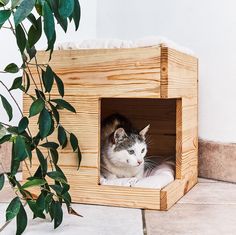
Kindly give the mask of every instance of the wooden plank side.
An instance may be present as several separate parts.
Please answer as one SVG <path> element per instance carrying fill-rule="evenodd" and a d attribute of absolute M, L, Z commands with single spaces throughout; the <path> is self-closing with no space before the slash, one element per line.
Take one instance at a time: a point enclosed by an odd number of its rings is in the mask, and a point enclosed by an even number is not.
<path fill-rule="evenodd" d="M 79 50 L 55 51 L 50 64 L 54 70 L 63 80 L 66 86 L 66 94 L 71 95 L 78 95 L 88 97 L 94 96 L 97 97 L 151 97 L 156 98 L 160 97 L 160 47 L 150 47 L 148 48 L 116 49 L 96 50 Z M 39 63 L 44 64 L 48 58 L 46 53 L 39 52 Z M 32 66 L 32 72 L 37 80 L 37 71 Z M 53 88 L 52 95 L 57 94 L 57 90 Z M 40 84 L 38 80 L 36 84 Z"/>
<path fill-rule="evenodd" d="M 160 195 L 160 210 L 168 210 L 183 196 L 197 183 L 197 174 L 195 171 L 195 174 L 190 177 L 183 179 L 177 179 L 173 182 L 168 185 L 161 190 Z"/>
<path fill-rule="evenodd" d="M 197 96 L 198 88 L 198 59 L 192 56 L 167 47 L 162 47 L 161 52 L 161 98 L 169 98 L 188 97 Z"/>
<path fill-rule="evenodd" d="M 90 99 L 83 97 L 70 96 L 66 99 L 76 108 L 77 112 L 76 114 L 69 112 L 65 110 L 60 110 L 61 117 L 60 119 L 63 126 L 69 131 L 74 133 L 78 138 L 83 158 L 81 162 L 82 166 L 94 167 L 97 166 L 98 156 L 98 125 L 99 119 L 98 114 L 99 110 L 97 98 L 90 98 Z M 59 161 L 60 165 L 77 165 L 77 156 L 73 152 L 69 143 L 68 146 L 64 150 L 60 150 L 61 156 Z M 29 127 L 33 135 L 36 135 L 38 131 L 37 121 L 38 117 L 37 116 L 30 118 L 30 123 Z M 28 112 L 31 102 L 31 98 L 27 97 L 24 97 L 24 114 L 28 116 Z M 57 141 L 57 131 L 54 132 L 56 133 L 48 137 L 48 141 Z"/>
<path fill-rule="evenodd" d="M 198 124 L 197 103 L 197 97 L 188 98 L 184 98 L 177 101 L 177 116 L 176 131 L 177 135 L 176 140 L 176 178 L 181 180 L 184 176 L 189 174 L 191 175 L 194 173 L 191 171 L 197 171 L 198 163 L 198 127 L 197 122 Z"/>
<path fill-rule="evenodd" d="M 198 172 L 198 124 L 197 103 L 197 97 L 194 97 L 190 98 L 183 98 L 182 101 L 182 150 L 181 169 L 180 174 L 176 177 L 184 178 L 192 175 L 196 172 Z"/>

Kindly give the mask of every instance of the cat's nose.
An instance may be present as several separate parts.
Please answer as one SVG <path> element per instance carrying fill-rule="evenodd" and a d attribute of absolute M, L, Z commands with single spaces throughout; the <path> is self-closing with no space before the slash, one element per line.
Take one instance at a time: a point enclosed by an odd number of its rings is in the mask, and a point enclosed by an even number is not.
<path fill-rule="evenodd" d="M 144 162 L 141 160 L 139 160 L 137 161 L 138 165 L 140 165 Z"/>

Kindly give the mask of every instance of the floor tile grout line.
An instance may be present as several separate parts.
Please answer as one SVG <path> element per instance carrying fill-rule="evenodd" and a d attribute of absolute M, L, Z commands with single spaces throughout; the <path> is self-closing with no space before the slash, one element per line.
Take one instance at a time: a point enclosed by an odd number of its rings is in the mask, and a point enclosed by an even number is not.
<path fill-rule="evenodd" d="M 145 211 L 143 208 L 141 211 L 142 219 L 143 231 L 143 235 L 147 235 L 147 229 L 145 215 Z"/>

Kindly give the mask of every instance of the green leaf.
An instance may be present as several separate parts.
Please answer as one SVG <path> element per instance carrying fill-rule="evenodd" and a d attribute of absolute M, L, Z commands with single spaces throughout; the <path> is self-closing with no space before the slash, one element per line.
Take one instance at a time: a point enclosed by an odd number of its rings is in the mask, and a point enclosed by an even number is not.
<path fill-rule="evenodd" d="M 74 22 L 75 26 L 75 30 L 77 31 L 78 30 L 80 21 L 81 13 L 80 5 L 78 0 L 74 0 L 74 9 L 72 17 L 73 17 Z"/>
<path fill-rule="evenodd" d="M 69 17 L 72 13 L 74 8 L 74 0 L 59 0 L 59 13 L 62 18 L 65 18 Z"/>
<path fill-rule="evenodd" d="M 10 140 L 12 136 L 10 135 L 12 134 L 7 134 L 9 135 L 4 135 L 0 140 L 0 144 L 2 144 Z"/>
<path fill-rule="evenodd" d="M 12 108 L 10 104 L 4 96 L 0 95 L 3 106 L 8 115 L 9 119 L 9 121 L 11 121 L 13 116 L 13 113 Z"/>
<path fill-rule="evenodd" d="M 41 98 L 45 100 L 46 100 L 45 94 L 41 91 L 37 89 L 35 89 L 35 91 L 37 98 Z M 42 71 L 43 71 L 43 70 L 42 69 Z"/>
<path fill-rule="evenodd" d="M 2 6 L 6 6 L 9 2 L 9 0 L 0 0 L 0 8 Z"/>
<path fill-rule="evenodd" d="M 78 149 L 78 140 L 76 136 L 72 133 L 70 135 L 70 142 L 74 152 Z"/>
<path fill-rule="evenodd" d="M 41 145 L 41 146 L 45 148 L 56 149 L 60 146 L 56 143 L 54 142 L 47 142 Z"/>
<path fill-rule="evenodd" d="M 58 9 L 59 11 L 59 0 L 55 1 L 53 0 L 49 0 L 50 5 L 54 13 L 54 15 L 57 21 L 60 25 L 64 31 L 65 33 L 67 30 L 68 26 L 68 22 L 67 18 L 62 18 L 59 14 Z"/>
<path fill-rule="evenodd" d="M 58 88 L 59 93 L 63 98 L 64 94 L 64 85 L 61 79 L 54 73 L 55 80 Z"/>
<path fill-rule="evenodd" d="M 12 220 L 19 212 L 20 211 L 21 203 L 19 197 L 15 197 L 10 203 L 6 210 L 6 221 Z"/>
<path fill-rule="evenodd" d="M 55 164 L 59 163 L 58 162 L 58 151 L 56 149 L 52 149 L 51 147 L 50 151 L 54 165 Z"/>
<path fill-rule="evenodd" d="M 52 125 L 52 121 L 50 113 L 44 108 L 41 112 L 39 118 L 39 127 L 40 135 L 42 138 L 47 137 L 50 132 Z"/>
<path fill-rule="evenodd" d="M 16 34 L 16 38 L 18 47 L 21 53 L 22 54 L 23 54 L 26 47 L 27 40 L 25 34 L 25 33 L 23 29 L 20 24 L 18 25 L 17 25 L 15 30 Z"/>
<path fill-rule="evenodd" d="M 16 160 L 21 161 L 23 161 L 28 155 L 26 149 L 26 145 L 25 141 L 23 137 L 18 135 L 15 140 L 14 147 Z"/>
<path fill-rule="evenodd" d="M 21 0 L 11 0 L 12 3 L 11 8 L 15 8 L 15 7 L 19 6 L 19 4 L 23 1 Z"/>
<path fill-rule="evenodd" d="M 38 207 L 39 209 L 40 207 L 40 210 L 44 211 L 45 207 L 45 196 L 44 192 L 42 192 L 37 199 L 36 203 Z"/>
<path fill-rule="evenodd" d="M 29 117 L 31 117 L 36 115 L 41 112 L 44 108 L 45 104 L 43 99 L 40 98 L 38 99 L 32 103 L 29 111 Z"/>
<path fill-rule="evenodd" d="M 24 231 L 27 225 L 27 215 L 23 206 L 22 205 L 21 203 L 19 213 L 17 215 L 17 228 L 16 235 L 21 235 Z"/>
<path fill-rule="evenodd" d="M 5 177 L 3 173 L 1 174 L 0 175 L 0 191 L 1 191 L 4 185 L 5 179 Z"/>
<path fill-rule="evenodd" d="M 23 117 L 20 121 L 18 127 L 18 132 L 20 133 L 24 132 L 27 127 L 28 127 L 29 121 L 27 117 Z"/>
<path fill-rule="evenodd" d="M 49 102 L 50 106 L 52 110 L 53 115 L 57 123 L 58 125 L 60 121 L 60 117 L 59 113 L 54 105 Z"/>
<path fill-rule="evenodd" d="M 34 58 L 35 57 L 37 52 L 34 46 L 31 48 L 30 48 L 28 44 L 26 47 L 27 52 L 29 56 L 29 57 L 31 61 L 33 57 Z"/>
<path fill-rule="evenodd" d="M 14 14 L 14 18 L 15 26 L 17 26 L 30 14 L 33 9 L 35 4 L 35 0 L 23 0 L 20 4 L 18 8 L 16 10 Z"/>
<path fill-rule="evenodd" d="M 9 10 L 1 10 L 0 13 L 0 30 L 3 25 L 9 18 L 11 14 L 11 11 Z"/>
<path fill-rule="evenodd" d="M 15 146 L 13 143 L 12 147 L 12 151 L 11 152 L 12 156 L 11 163 L 11 177 L 16 175 L 16 174 L 18 171 L 20 165 L 20 161 L 18 160 L 16 160 L 15 150 Z M 11 183 L 11 184 L 15 185 L 16 183 L 13 179 L 12 181 L 10 177 L 9 180 Z"/>
<path fill-rule="evenodd" d="M 43 83 L 45 88 L 45 92 L 50 92 L 52 88 L 54 80 L 54 75 L 52 70 L 50 66 L 47 66 L 45 73 L 44 72 L 42 77 L 43 79 Z"/>
<path fill-rule="evenodd" d="M 62 183 L 63 186 L 63 190 L 61 192 L 62 195 L 67 192 L 69 191 L 70 187 L 70 186 L 71 185 L 67 184 Z"/>
<path fill-rule="evenodd" d="M 16 89 L 21 89 L 22 87 L 22 77 L 16 77 L 18 78 L 14 78 L 16 79 L 14 80 L 12 85 L 10 89 L 8 90 L 10 91 Z"/>
<path fill-rule="evenodd" d="M 62 206 L 57 200 L 54 205 L 54 229 L 55 229 L 62 223 L 63 217 L 63 212 L 61 206 Z"/>
<path fill-rule="evenodd" d="M 65 130 L 62 126 L 59 126 L 58 129 L 58 140 L 60 144 L 62 147 L 63 148 L 66 146 L 67 142 L 67 136 Z"/>
<path fill-rule="evenodd" d="M 34 218 L 38 218 L 36 217 L 40 218 L 45 219 L 45 215 L 44 215 L 42 210 L 38 206 L 36 203 L 36 201 L 32 200 L 27 200 L 27 202 L 31 210 L 34 214 Z"/>
<path fill-rule="evenodd" d="M 41 151 L 37 148 L 36 147 L 36 152 L 38 159 L 40 163 L 41 169 L 43 176 L 45 176 L 47 171 L 47 162 L 46 157 L 45 159 Z"/>
<path fill-rule="evenodd" d="M 69 208 L 70 208 L 71 201 L 71 197 L 69 193 L 67 192 L 63 194 L 62 197 L 63 198 L 65 203 L 66 203 L 68 209 Z"/>
<path fill-rule="evenodd" d="M 25 183 L 22 187 L 22 189 L 25 189 L 31 187 L 39 186 L 43 185 L 47 183 L 44 179 L 34 179 L 32 180 L 31 180 Z"/>
<path fill-rule="evenodd" d="M 34 27 L 36 30 L 38 28 L 38 24 L 36 19 L 34 15 L 31 13 L 27 16 L 27 18 L 31 23 Z"/>
<path fill-rule="evenodd" d="M 45 2 L 43 6 L 44 25 L 44 31 L 48 41 L 49 43 L 53 38 L 53 36 L 55 32 L 55 28 L 54 17 L 50 7 L 49 6 L 47 2 Z"/>
<path fill-rule="evenodd" d="M 53 102 L 62 107 L 72 112 L 76 113 L 76 111 L 73 106 L 66 101 L 61 99 L 52 99 L 51 102 Z"/>
<path fill-rule="evenodd" d="M 80 152 L 80 147 L 78 146 L 77 154 L 78 160 L 78 168 L 79 168 L 81 163 L 82 157 L 81 150 Z"/>
<path fill-rule="evenodd" d="M 5 67 L 4 71 L 10 73 L 17 73 L 19 70 L 18 66 L 14 63 L 11 63 Z"/>
<path fill-rule="evenodd" d="M 42 33 L 42 28 L 41 17 L 39 17 L 36 22 L 36 26 L 34 25 L 31 26 L 28 33 L 28 39 L 29 47 L 32 48 L 38 41 L 41 37 Z"/>
<path fill-rule="evenodd" d="M 28 73 L 25 72 L 25 79 L 26 77 L 25 86 L 25 93 L 27 93 L 29 89 L 30 85 L 30 79 Z"/>
<path fill-rule="evenodd" d="M 51 178 L 55 180 L 63 183 L 67 183 L 67 181 L 63 173 L 59 171 L 51 171 L 53 172 L 48 172 L 47 175 Z"/>

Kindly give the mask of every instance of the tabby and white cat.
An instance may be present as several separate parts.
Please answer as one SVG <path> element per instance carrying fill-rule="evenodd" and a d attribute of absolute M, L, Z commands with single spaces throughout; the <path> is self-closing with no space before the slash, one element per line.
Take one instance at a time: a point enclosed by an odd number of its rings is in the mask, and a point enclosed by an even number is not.
<path fill-rule="evenodd" d="M 113 114 L 105 119 L 102 123 L 101 134 L 101 176 L 107 179 L 126 178 L 142 178 L 144 174 L 144 158 L 147 152 L 146 134 L 149 128 L 149 125 L 140 131 L 134 128 L 129 120 L 125 117 L 119 114 Z"/>

